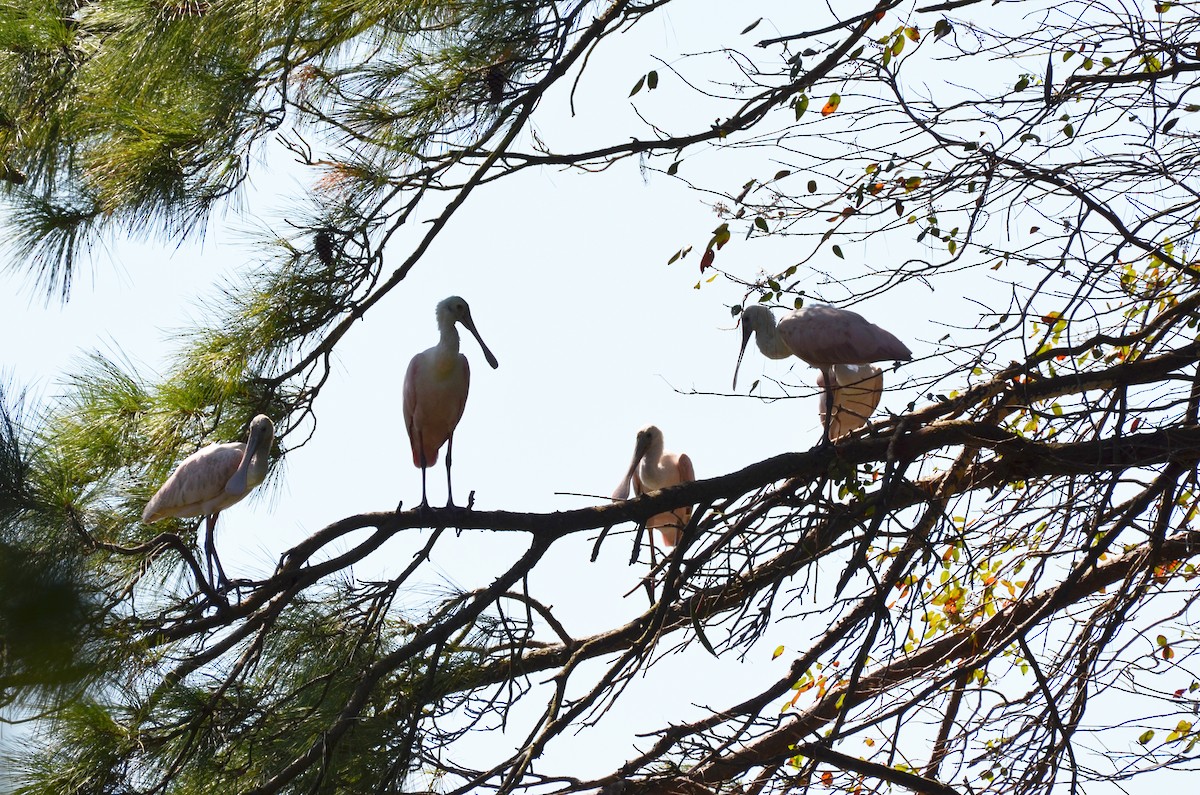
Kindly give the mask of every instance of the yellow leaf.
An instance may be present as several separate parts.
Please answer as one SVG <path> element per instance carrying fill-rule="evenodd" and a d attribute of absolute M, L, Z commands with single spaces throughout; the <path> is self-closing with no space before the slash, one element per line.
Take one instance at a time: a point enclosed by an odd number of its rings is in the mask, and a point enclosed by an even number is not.
<path fill-rule="evenodd" d="M 714 245 L 718 249 L 722 248 L 731 238 L 731 233 L 729 229 L 728 223 L 723 223 L 713 231 L 713 237 L 710 242 L 709 246 L 710 250 Z"/>

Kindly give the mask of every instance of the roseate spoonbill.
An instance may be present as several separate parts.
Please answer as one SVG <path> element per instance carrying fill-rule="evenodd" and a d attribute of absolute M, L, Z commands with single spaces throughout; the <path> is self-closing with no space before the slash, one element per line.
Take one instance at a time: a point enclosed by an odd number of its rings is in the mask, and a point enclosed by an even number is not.
<path fill-rule="evenodd" d="M 878 361 L 912 359 L 912 354 L 908 347 L 891 333 L 868 321 L 856 312 L 820 304 L 809 304 L 785 315 L 777 324 L 769 308 L 761 305 L 748 306 L 741 314 L 743 334 L 733 382 L 735 390 L 738 371 L 751 334 L 755 335 L 756 344 L 767 358 L 780 359 L 791 353 L 821 371 L 825 406 L 822 445 L 831 441 L 830 426 L 834 413 L 835 388 L 829 387 L 837 382 L 831 369 L 838 364 L 866 364 Z"/>
<path fill-rule="evenodd" d="M 883 388 L 882 370 L 870 364 L 857 365 L 839 364 L 831 367 L 835 380 L 833 400 L 833 415 L 828 424 L 830 438 L 835 440 L 864 426 L 880 401 Z M 818 410 L 823 424 L 826 418 L 826 407 L 823 400 Z M 823 390 L 826 386 L 823 373 L 818 373 L 817 386 Z"/>
<path fill-rule="evenodd" d="M 167 517 L 184 517 L 206 516 L 205 554 L 209 580 L 212 581 L 214 563 L 221 583 L 228 582 L 215 551 L 214 530 L 219 513 L 240 501 L 266 478 L 270 450 L 274 440 L 274 425 L 268 417 L 260 414 L 251 421 L 246 442 L 210 444 L 184 459 L 148 502 L 142 516 L 143 523 L 151 523 Z"/>
<path fill-rule="evenodd" d="M 664 451 L 664 439 L 661 430 L 652 424 L 638 431 L 633 459 L 627 472 L 612 496 L 615 500 L 627 499 L 631 480 L 635 496 L 682 483 L 695 481 L 693 465 L 687 454 Z M 655 515 L 646 521 L 647 528 L 658 529 L 664 545 L 669 548 L 674 547 L 678 542 L 680 534 L 691 518 L 692 508 L 688 506 Z"/>
<path fill-rule="evenodd" d="M 447 446 L 446 459 L 448 507 L 453 507 L 450 473 L 451 467 L 453 433 L 463 414 L 468 393 L 470 376 L 468 361 L 459 350 L 461 340 L 454 323 L 461 323 L 477 340 L 490 366 L 497 369 L 498 362 L 476 329 L 467 302 L 459 296 L 450 296 L 436 306 L 436 318 L 440 336 L 438 344 L 414 356 L 410 362 L 406 373 L 403 392 L 403 413 L 412 451 L 414 465 L 422 470 L 422 507 L 428 507 L 426 491 L 426 469 L 437 462 L 438 452 L 443 444 Z"/>

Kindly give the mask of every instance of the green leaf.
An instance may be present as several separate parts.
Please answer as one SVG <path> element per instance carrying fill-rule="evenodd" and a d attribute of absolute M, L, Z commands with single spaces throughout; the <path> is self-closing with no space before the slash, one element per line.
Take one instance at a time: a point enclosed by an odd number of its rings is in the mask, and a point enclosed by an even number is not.
<path fill-rule="evenodd" d="M 806 94 L 802 94 L 795 104 L 795 119 L 799 120 L 806 111 L 809 105 L 809 98 Z"/>
<path fill-rule="evenodd" d="M 678 171 L 680 165 L 680 161 L 674 161 L 669 167 L 667 171 L 667 175 L 675 175 Z"/>
<path fill-rule="evenodd" d="M 755 218 L 754 224 L 758 228 L 764 232 L 769 232 L 768 224 L 763 217 L 759 216 Z"/>
<path fill-rule="evenodd" d="M 629 95 L 631 97 L 637 94 L 643 87 L 646 79 L 644 75 L 639 78 L 630 92 Z"/>
<path fill-rule="evenodd" d="M 646 82 L 648 90 L 653 90 L 657 88 L 658 84 L 658 74 L 656 70 L 652 70 L 647 74 L 647 78 Z"/>
<path fill-rule="evenodd" d="M 760 17 L 748 26 L 741 31 L 741 35 L 748 33 L 758 26 L 764 18 Z"/>
<path fill-rule="evenodd" d="M 1029 86 L 1030 82 L 1028 76 L 1022 76 L 1014 86 L 1014 90 L 1018 92 L 1023 91 Z"/>
<path fill-rule="evenodd" d="M 699 621 L 693 613 L 692 618 L 692 624 L 695 630 L 697 638 L 705 649 L 717 659 L 719 656 L 707 638 Z"/>
<path fill-rule="evenodd" d="M 844 260 L 844 256 L 840 246 L 836 244 L 832 246 L 832 250 L 835 256 Z"/>
<path fill-rule="evenodd" d="M 1142 745 L 1145 745 L 1151 741 L 1155 735 L 1154 730 L 1148 729 L 1138 737 L 1137 742 Z"/>
<path fill-rule="evenodd" d="M 817 190 L 817 184 L 816 180 L 809 180 L 807 184 L 807 188 L 809 193 L 815 193 Z"/>

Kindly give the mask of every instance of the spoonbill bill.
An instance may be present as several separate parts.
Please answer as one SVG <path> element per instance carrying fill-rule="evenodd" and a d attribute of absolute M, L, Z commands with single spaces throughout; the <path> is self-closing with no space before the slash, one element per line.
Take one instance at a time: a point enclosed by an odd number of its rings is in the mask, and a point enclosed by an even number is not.
<path fill-rule="evenodd" d="M 771 310 L 761 304 L 748 307 L 741 313 L 742 339 L 732 385 L 736 388 L 737 374 L 752 333 L 761 352 L 770 359 L 782 359 L 792 354 L 821 371 L 824 400 L 822 445 L 831 441 L 831 422 L 836 412 L 834 404 L 837 380 L 832 370 L 837 365 L 862 365 L 879 361 L 912 359 L 912 354 L 908 347 L 893 334 L 868 321 L 856 312 L 821 304 L 809 304 L 786 314 L 777 324 Z"/>
<path fill-rule="evenodd" d="M 648 425 L 637 432 L 635 450 L 630 467 L 611 497 L 615 500 L 627 500 L 631 481 L 635 496 L 695 480 L 693 465 L 686 453 L 664 452 L 664 438 L 660 429 L 653 425 Z M 664 546 L 672 549 L 678 542 L 680 534 L 691 518 L 692 508 L 688 506 L 655 515 L 645 522 L 647 527 L 658 530 Z"/>
<path fill-rule="evenodd" d="M 831 367 L 835 381 L 833 400 L 833 415 L 828 423 L 830 439 L 835 440 L 864 426 L 880 401 L 883 388 L 882 370 L 870 364 L 857 365 L 841 364 Z M 826 385 L 823 373 L 818 373 L 817 386 L 824 390 Z M 822 401 L 819 411 L 822 422 L 826 421 L 826 406 Z"/>
<path fill-rule="evenodd" d="M 408 366 L 403 387 L 403 413 L 412 451 L 414 465 L 422 469 L 422 507 L 428 507 L 426 488 L 426 469 L 436 463 L 440 448 L 446 443 L 447 507 L 454 507 L 450 479 L 453 433 L 463 414 L 468 393 L 470 376 L 468 361 L 460 351 L 460 337 L 454 323 L 460 323 L 476 338 L 491 368 L 498 368 L 498 362 L 477 331 L 467 302 L 459 296 L 451 296 L 437 304 L 436 319 L 440 335 L 438 344 L 414 356 Z"/>
<path fill-rule="evenodd" d="M 265 479 L 270 450 L 274 440 L 274 425 L 268 417 L 260 414 L 251 421 L 246 442 L 213 443 L 197 451 L 183 460 L 148 502 L 143 513 L 142 522 L 151 523 L 169 517 L 183 518 L 201 516 L 206 517 L 205 553 L 208 576 L 212 582 L 214 564 L 221 584 L 228 582 L 215 551 L 214 530 L 219 513 L 240 501 Z"/>

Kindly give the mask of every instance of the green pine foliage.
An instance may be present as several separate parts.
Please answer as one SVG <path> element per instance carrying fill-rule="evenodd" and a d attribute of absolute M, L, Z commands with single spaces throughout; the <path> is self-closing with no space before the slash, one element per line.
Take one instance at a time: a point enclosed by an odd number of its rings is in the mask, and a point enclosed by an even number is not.
<path fill-rule="evenodd" d="M 536 72 L 556 30 L 547 4 L 520 0 L 457 2 L 141 2 L 54 2 L 23 0 L 8 5 L 0 23 L 0 163 L 16 177 L 3 183 L 13 209 L 6 220 L 15 253 L 38 264 L 41 285 L 49 292 L 68 294 L 79 254 L 109 234 L 171 239 L 202 232 L 210 213 L 236 198 L 251 166 L 281 135 L 312 140 L 324 150 L 330 183 L 356 196 L 351 218 L 334 209 L 318 214 L 348 230 L 370 227 L 369 219 L 391 199 L 394 175 L 420 171 L 449 144 L 472 146 L 493 134 L 512 81 Z"/>

